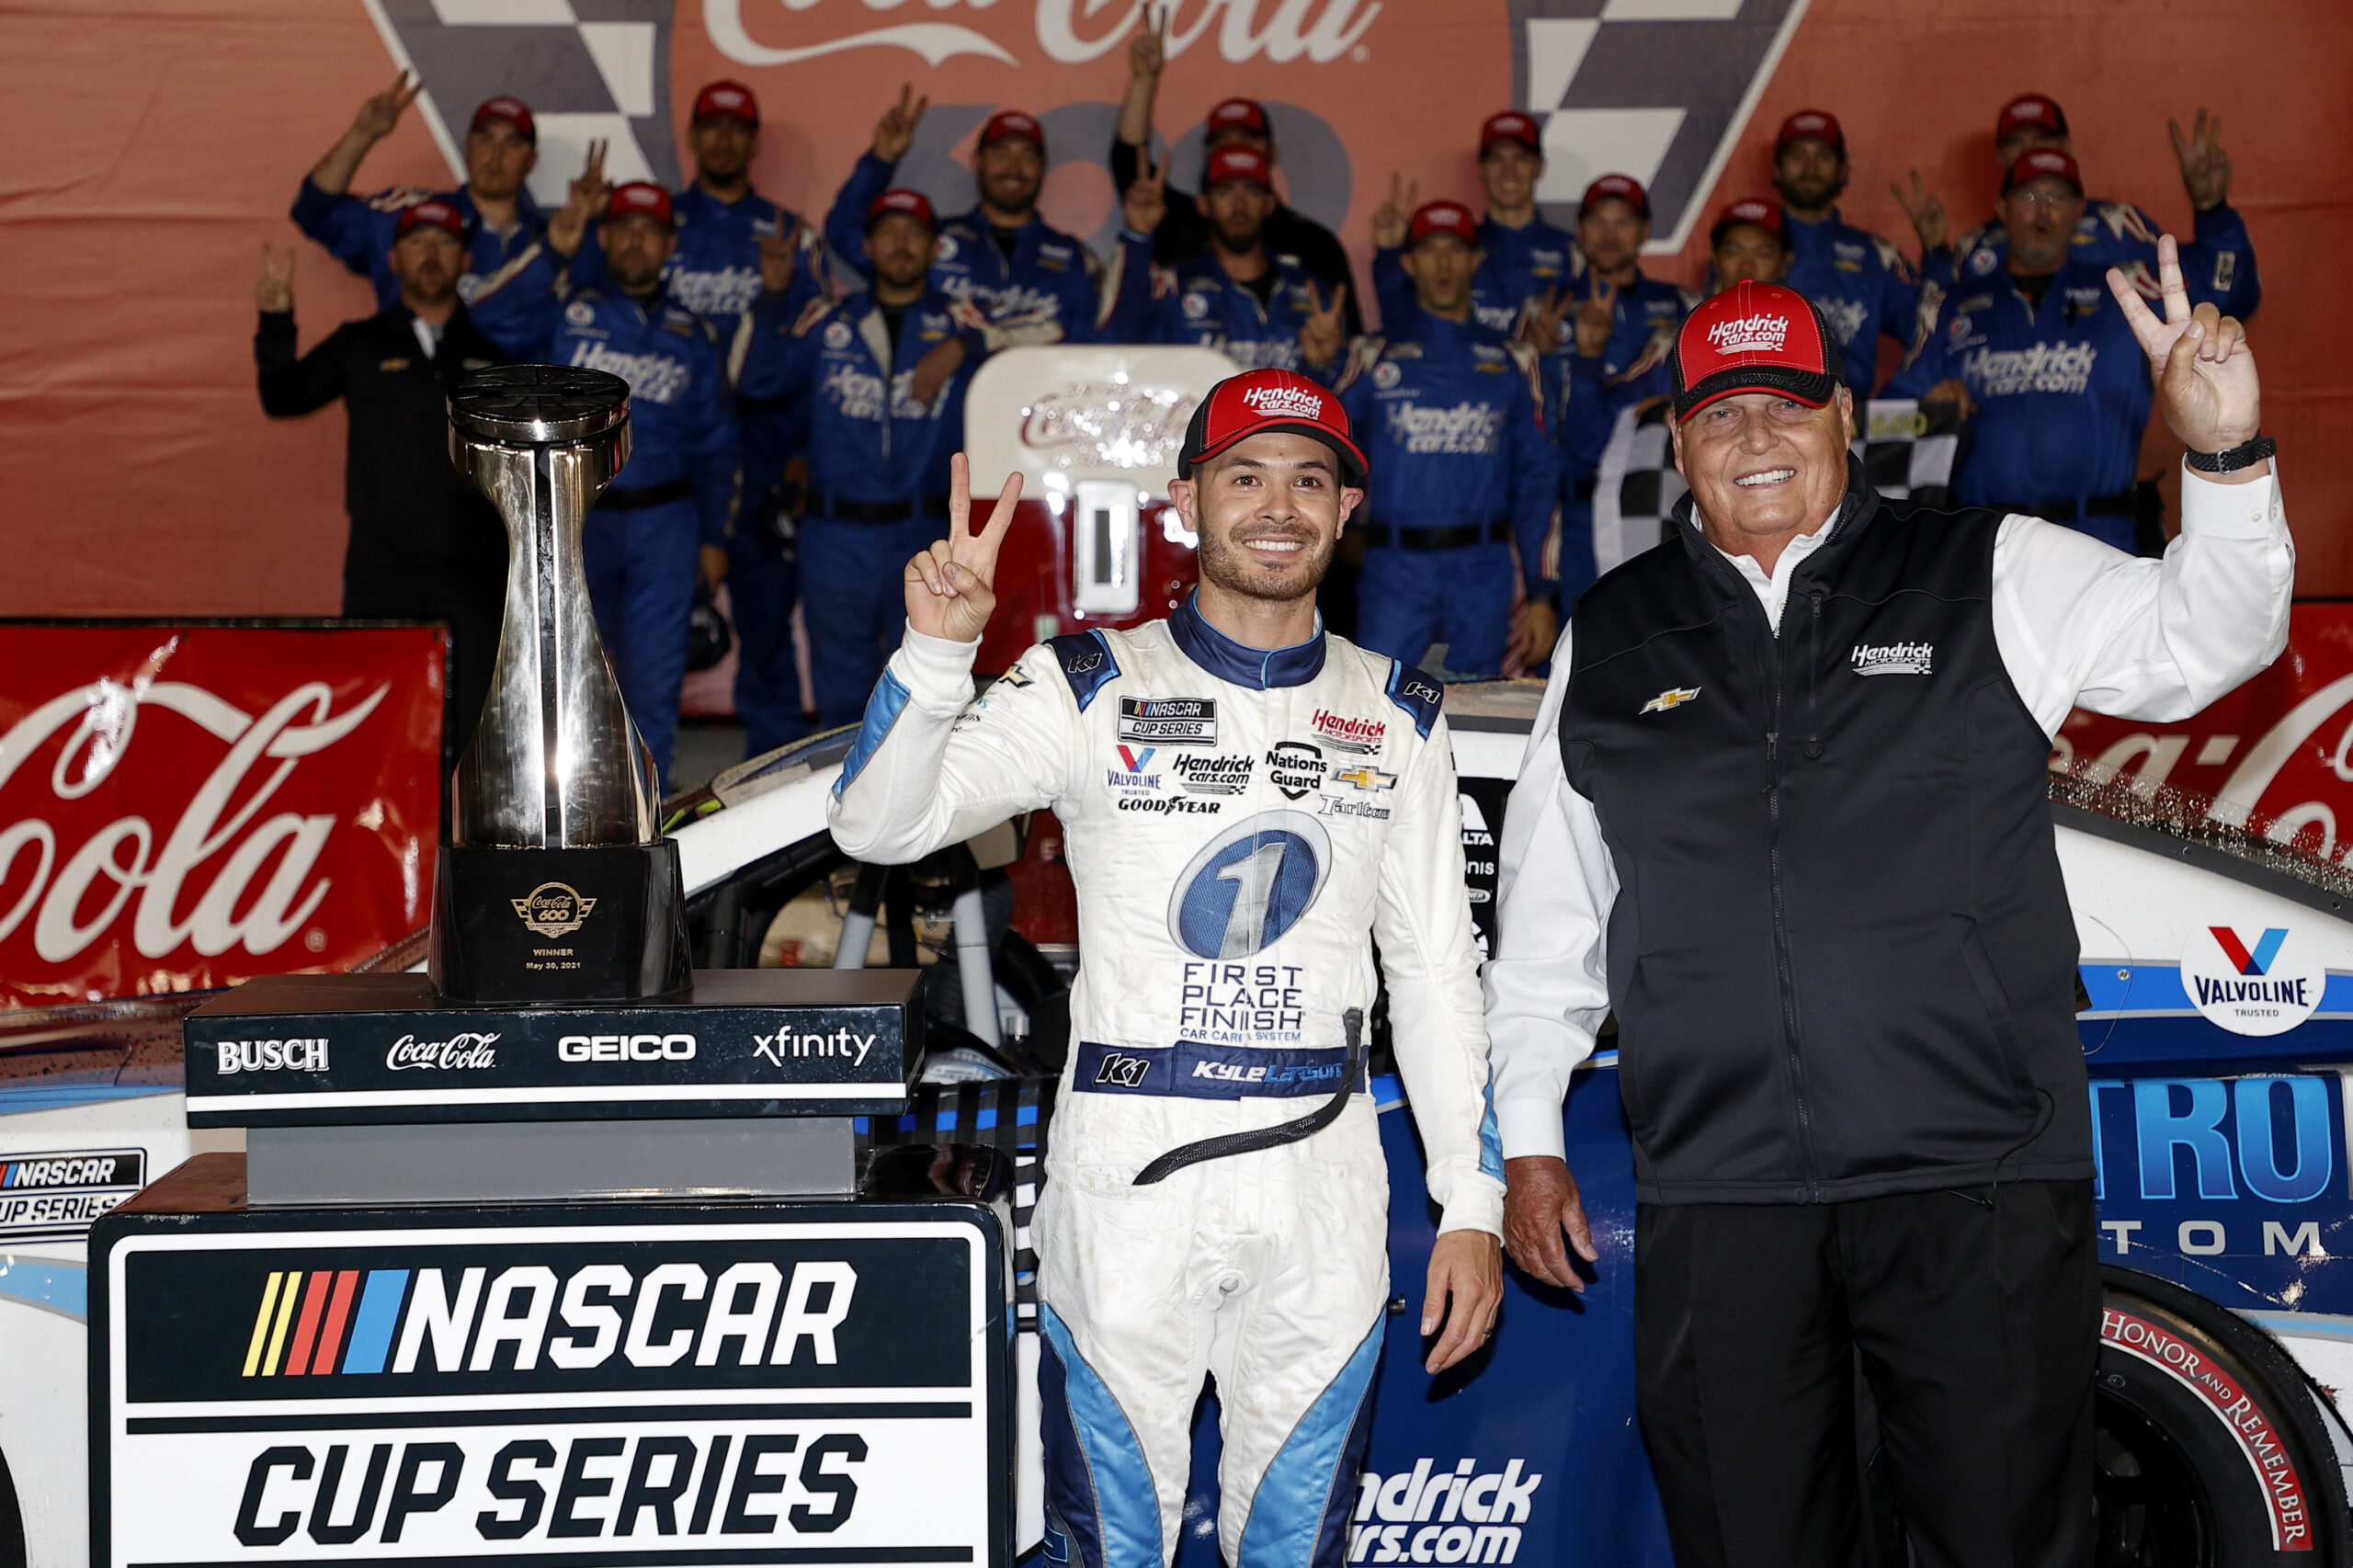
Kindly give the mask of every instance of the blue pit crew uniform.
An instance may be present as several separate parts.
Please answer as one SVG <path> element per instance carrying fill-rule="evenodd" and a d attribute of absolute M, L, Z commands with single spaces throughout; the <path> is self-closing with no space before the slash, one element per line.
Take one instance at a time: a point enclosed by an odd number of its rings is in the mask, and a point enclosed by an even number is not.
<path fill-rule="evenodd" d="M 799 527 L 800 567 L 819 723 L 827 728 L 854 722 L 904 626 L 903 571 L 914 554 L 946 535 L 950 459 L 962 444 L 964 394 L 978 360 L 969 357 L 928 406 L 913 402 L 909 390 L 915 366 L 933 347 L 966 331 L 959 302 L 935 288 L 905 309 L 897 343 L 890 342 L 884 312 L 870 293 L 857 293 L 837 304 L 814 303 L 795 318 L 784 315 L 781 302 L 764 299 L 756 308 L 738 391 L 745 399 L 786 410 L 811 464 L 808 508 Z"/>
<path fill-rule="evenodd" d="M 670 771 L 701 544 L 726 545 L 737 493 L 737 439 L 718 334 L 709 323 L 658 293 L 644 304 L 610 286 L 580 289 L 565 305 L 548 355 L 553 362 L 616 373 L 631 384 L 631 453 L 621 474 L 588 514 L 582 550 L 600 633 L 614 657 L 624 699 L 666 783 Z"/>
<path fill-rule="evenodd" d="M 1507 334 L 1515 332 L 1528 309 L 1567 285 L 1577 262 L 1573 233 L 1540 219 L 1516 229 L 1499 224 L 1491 216 L 1482 219 L 1477 228 L 1483 260 L 1472 279 L 1472 312 L 1481 324 Z M 1414 287 L 1402 264 L 1402 248 L 1377 248 L 1372 265 L 1374 288 L 1383 326 L 1403 334 L 1418 308 Z"/>
<path fill-rule="evenodd" d="M 1944 301 L 1938 323 L 1911 365 L 1890 382 L 1890 395 L 1915 398 L 1945 379 L 1961 380 L 1975 405 L 1972 448 L 1956 480 L 1959 504 L 2030 514 L 2076 528 L 2129 552 L 2136 547 L 2131 505 L 2142 445 L 2154 397 L 2147 358 L 2105 282 L 2105 267 L 2073 257 L 2052 277 L 2038 308 L 2004 270 L 1981 279 Z M 2143 291 L 2161 312 L 2153 280 Z"/>
<path fill-rule="evenodd" d="M 1859 403 L 1869 398 L 1877 380 L 1880 337 L 1893 338 L 1909 355 L 1932 324 L 1941 291 L 1926 290 L 1918 274 L 1892 241 L 1844 222 L 1836 209 L 1821 222 L 1802 222 L 1783 210 L 1790 262 L 1785 284 L 1808 297 L 1821 311 L 1840 346 L 1847 383 Z"/>
<path fill-rule="evenodd" d="M 797 449 L 790 418 L 779 408 L 747 397 L 737 403 L 743 460 L 741 518 L 730 540 L 728 585 L 739 651 L 733 705 L 746 730 L 746 754 L 756 756 L 798 739 L 808 732 L 790 629 L 800 577 L 791 521 L 776 517 L 776 490 L 787 460 Z M 770 235 L 789 236 L 797 252 L 797 266 L 780 307 L 788 323 L 830 290 L 824 244 L 813 223 L 755 191 L 731 204 L 694 184 L 671 194 L 676 244 L 663 275 L 670 301 L 711 321 L 728 345 L 731 379 L 739 373 L 752 331 L 751 309 L 762 293 L 760 242 Z M 592 231 L 571 271 L 583 285 L 603 281 L 603 252 Z"/>
<path fill-rule="evenodd" d="M 909 632 L 876 688 L 829 813 L 835 843 L 859 859 L 903 864 L 1034 808 L 1051 808 L 1065 825 L 1083 953 L 1071 1000 L 1072 1036 L 1037 1222 L 1048 1561 L 1073 1568 L 1160 1568 L 1178 1549 L 1194 1413 L 1205 1373 L 1218 1380 L 1222 1429 L 1220 1545 L 1236 1568 L 1338 1568 L 1346 1557 L 1376 1372 L 1385 1344 L 1418 1357 L 1414 1320 L 1387 1318 L 1387 1169 L 1361 1075 L 1335 1123 L 1298 1142 L 1187 1165 L 1153 1186 L 1132 1182 L 1161 1153 L 1208 1137 L 1267 1129 L 1305 1115 L 1347 1083 L 1343 1013 L 1372 1006 L 1377 940 L 1406 1094 L 1425 1145 L 1440 1231 L 1498 1229 L 1502 1194 L 1451 755 L 1435 680 L 1324 633 L 1279 651 L 1244 648 L 1208 625 L 1189 597 L 1165 622 L 1063 637 L 1032 648 L 976 702 L 970 674 L 976 646 Z"/>
<path fill-rule="evenodd" d="M 1593 543 L 1592 498 L 1599 463 L 1620 413 L 1627 406 L 1672 392 L 1669 365 L 1676 332 L 1700 298 L 1695 291 L 1643 274 L 1631 287 L 1620 289 L 1613 310 L 1614 331 L 1601 356 L 1588 357 L 1576 353 L 1572 318 L 1563 320 L 1563 347 L 1548 362 L 1548 412 L 1560 427 L 1563 483 L 1558 596 L 1563 613 L 1597 574 Z M 1592 297 L 1597 278 L 1580 257 L 1570 293 L 1577 303 Z"/>
<path fill-rule="evenodd" d="M 544 248 L 545 220 L 525 190 L 517 194 L 517 222 L 502 233 L 486 225 L 468 189 L 432 193 L 415 187 L 392 187 L 375 196 L 330 195 L 305 176 L 290 214 L 299 230 L 374 286 L 380 309 L 390 309 L 400 296 L 400 283 L 391 271 L 390 256 L 401 213 L 429 198 L 452 203 L 471 226 L 467 266 L 457 289 L 477 329 L 503 352 L 522 360 L 537 353 L 555 326 L 558 303 L 552 286 L 559 260 Z"/>
<path fill-rule="evenodd" d="M 2180 267 L 2194 300 L 2214 301 L 2220 312 L 2246 320 L 2259 305 L 2261 290 L 2254 253 L 2241 215 L 2226 202 L 2194 215 L 2192 236 L 2179 246 Z M 2157 269 L 2156 244 L 2164 230 L 2145 210 L 2124 201 L 2089 200 L 2071 241 L 2071 258 L 2097 269 L 2112 266 L 2128 270 L 2137 262 L 2154 279 Z M 1998 219 L 1991 219 L 1962 236 L 1950 249 L 1935 252 L 1923 260 L 1922 275 L 1945 293 L 1969 290 L 2001 272 L 2007 262 L 2008 235 Z"/>
<path fill-rule="evenodd" d="M 940 222 L 931 283 L 939 291 L 972 307 L 967 364 L 995 348 L 1020 344 L 1097 342 L 1118 287 L 1099 293 L 1097 258 L 1080 240 L 1048 225 L 1035 214 L 1018 230 L 1010 258 L 999 249 L 984 212 L 977 210 Z M 869 271 L 864 233 L 870 206 L 889 187 L 896 165 L 869 153 L 861 156 L 827 214 L 824 239 L 862 278 Z"/>
<path fill-rule="evenodd" d="M 1437 640 L 1447 643 L 1447 668 L 1461 675 L 1499 675 L 1507 642 L 1516 571 L 1525 575 L 1529 597 L 1550 597 L 1554 588 L 1560 456 L 1543 424 L 1539 367 L 1534 353 L 1478 321 L 1461 324 L 1428 313 L 1415 301 L 1399 336 L 1358 338 L 1336 390 L 1370 464 L 1363 524 L 1368 547 L 1358 585 L 1360 642 L 1373 652 L 1418 662 Z"/>
<path fill-rule="evenodd" d="M 1307 363 L 1300 347 L 1299 331 L 1315 307 L 1313 278 L 1293 256 L 1267 252 L 1270 284 L 1265 300 L 1249 285 L 1233 280 L 1211 252 L 1171 267 L 1153 267 L 1147 277 L 1136 267 L 1148 244 L 1131 233 L 1122 233 L 1120 247 L 1128 264 L 1122 268 L 1108 332 L 1114 340 L 1205 347 L 1222 351 L 1242 368 L 1291 369 L 1329 386 L 1347 363 L 1345 347 L 1329 364 Z"/>

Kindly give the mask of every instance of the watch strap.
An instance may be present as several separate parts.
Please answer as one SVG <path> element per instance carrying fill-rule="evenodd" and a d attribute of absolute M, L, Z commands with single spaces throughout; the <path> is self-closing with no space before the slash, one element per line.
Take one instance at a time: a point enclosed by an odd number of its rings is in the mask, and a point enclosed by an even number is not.
<path fill-rule="evenodd" d="M 2277 449 L 2276 440 L 2267 436 L 2259 435 L 2239 445 L 2218 452 L 2203 452 L 2193 449 L 2185 451 L 2185 461 L 2189 468 L 2202 472 L 2225 473 L 2244 469 L 2273 457 Z"/>

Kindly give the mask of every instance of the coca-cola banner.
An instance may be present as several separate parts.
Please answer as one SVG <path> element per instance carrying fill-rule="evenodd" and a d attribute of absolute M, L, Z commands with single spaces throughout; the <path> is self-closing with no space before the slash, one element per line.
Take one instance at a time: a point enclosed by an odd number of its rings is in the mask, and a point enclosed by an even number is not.
<path fill-rule="evenodd" d="M 2150 793 L 2165 787 L 2204 803 L 2208 816 L 2336 859 L 2353 856 L 2353 603 L 2302 602 L 2293 607 L 2289 647 L 2270 667 L 2191 718 L 2175 723 L 2143 723 L 2075 711 L 2063 725 L 2053 754 L 2053 767 L 2070 767 L 2097 782 L 2117 779 Z"/>
<path fill-rule="evenodd" d="M 260 973 L 349 969 L 426 922 L 438 824 L 447 635 L 434 628 L 339 628 L 116 622 L 109 624 L 0 623 L 0 1004 L 39 1006 L 222 986 Z"/>

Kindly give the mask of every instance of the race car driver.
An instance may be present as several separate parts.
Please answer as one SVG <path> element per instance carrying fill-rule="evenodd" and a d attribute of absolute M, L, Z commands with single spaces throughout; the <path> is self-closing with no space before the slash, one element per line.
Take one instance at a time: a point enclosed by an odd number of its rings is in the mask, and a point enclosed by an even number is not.
<path fill-rule="evenodd" d="M 1915 269 L 1890 240 L 1844 222 L 1836 204 L 1848 184 L 1850 170 L 1843 129 L 1836 118 L 1822 109 L 1802 109 L 1784 119 L 1776 137 L 1774 179 L 1785 221 L 1782 238 L 1789 254 L 1786 281 L 1815 303 L 1838 336 L 1848 385 L 1858 399 L 1867 399 L 1878 379 L 1879 342 L 1885 335 L 1908 353 L 1929 324 L 1922 319 L 1924 289 Z M 1930 293 L 1927 309 L 1932 318 L 1939 294 Z"/>
<path fill-rule="evenodd" d="M 1152 267 L 1148 277 L 1140 265 L 1165 203 L 1165 163 L 1131 182 L 1124 198 L 1123 265 L 1107 335 L 1111 340 L 1202 346 L 1219 349 L 1242 367 L 1298 369 L 1326 382 L 1338 374 L 1344 360 L 1346 285 L 1328 299 L 1295 257 L 1271 252 L 1265 241 L 1266 223 L 1277 205 L 1266 156 L 1246 146 L 1229 144 L 1210 154 L 1198 203 L 1208 225 L 1209 244 L 1199 255 L 1173 267 Z"/>
<path fill-rule="evenodd" d="M 397 187 L 363 199 L 348 188 L 369 150 L 391 132 L 423 87 L 402 73 L 392 86 L 366 99 L 348 129 L 305 176 L 290 212 L 297 228 L 375 286 L 380 308 L 392 309 L 403 289 L 388 262 L 403 211 L 431 195 L 455 208 L 468 226 L 466 267 L 457 290 L 476 328 L 506 353 L 520 359 L 537 352 L 552 325 L 554 307 L 546 275 L 524 277 L 538 253 L 545 222 L 524 185 L 537 159 L 535 119 L 527 105 L 509 96 L 489 97 L 475 109 L 465 141 L 467 182 L 458 190 L 435 193 L 413 187 Z"/>
<path fill-rule="evenodd" d="M 941 222 L 933 266 L 933 279 L 941 290 L 968 306 L 966 330 L 936 347 L 943 376 L 1001 347 L 1023 344 L 1096 342 L 1113 291 L 1100 290 L 1097 259 L 1081 241 L 1045 223 L 1036 207 L 1047 168 L 1044 129 L 1034 117 L 1017 109 L 993 115 L 981 129 L 973 158 L 981 201 L 972 212 Z M 871 273 L 865 245 L 865 222 L 876 199 L 892 187 L 894 172 L 912 146 L 928 99 L 914 100 L 906 89 L 879 122 L 870 151 L 860 157 L 826 215 L 824 239 L 862 278 Z"/>
<path fill-rule="evenodd" d="M 1472 310 L 1482 325 L 1528 337 L 1540 353 L 1551 354 L 1560 347 L 1557 317 L 1543 313 L 1570 278 L 1575 253 L 1574 235 L 1540 217 L 1535 195 L 1546 167 L 1538 122 L 1526 113 L 1507 111 L 1490 116 L 1480 128 L 1478 166 L 1488 209 L 1478 225 L 1478 244 L 1483 258 L 1472 284 Z M 1420 210 L 1417 186 L 1403 187 L 1393 174 L 1389 197 L 1373 213 L 1373 283 L 1384 327 L 1410 320 L 1415 303 L 1415 282 L 1402 264 L 1414 214 Z"/>
<path fill-rule="evenodd" d="M 1415 292 L 1406 312 L 1383 310 L 1393 334 L 1357 339 L 1336 390 L 1372 460 L 1362 521 L 1368 547 L 1358 584 L 1359 640 L 1368 650 L 1419 663 L 1436 641 L 1446 643 L 1446 668 L 1458 675 L 1493 676 L 1502 673 L 1518 578 L 1525 577 L 1528 603 L 1519 653 L 1531 665 L 1545 658 L 1553 640 L 1552 581 L 1559 483 L 1558 450 L 1542 423 L 1540 370 L 1534 350 L 1472 316 L 1472 283 L 1482 261 L 1478 228 L 1460 202 L 1427 203 L 1414 215 L 1402 261 Z"/>
<path fill-rule="evenodd" d="M 2085 207 L 2081 176 L 2073 156 L 2043 147 L 2024 153 L 2005 179 L 2000 211 L 2006 233 L 2002 270 L 1973 278 L 1948 300 L 1915 359 L 1889 383 L 1891 395 L 1961 403 L 1971 414 L 1974 440 L 1955 482 L 1963 505 L 1996 506 L 2078 528 L 2130 552 L 2136 549 L 2135 487 L 2153 392 L 2147 363 L 2133 341 L 2131 323 L 2109 297 L 2103 272 L 2070 243 Z M 2192 304 L 2221 301 L 2192 274 L 2184 283 Z"/>
<path fill-rule="evenodd" d="M 2177 245 L 2181 267 L 2194 298 L 2211 299 L 2223 313 L 2249 318 L 2260 302 L 2260 282 L 2242 217 L 2227 202 L 2234 165 L 2219 142 L 2220 120 L 2200 109 L 2188 133 L 2173 119 L 2167 123 L 2184 186 L 2195 215 L 2190 241 Z M 1924 241 L 1923 276 L 1949 293 L 1995 273 L 2004 264 L 2008 237 L 1998 213 L 1946 249 L 1931 242 L 1948 227 L 1942 202 L 1921 188 L 1915 172 L 1911 189 L 1894 188 Z M 2160 226 L 2144 210 L 2125 201 L 2087 200 L 2071 242 L 2075 258 L 2094 267 L 2117 267 L 2151 292 Z M 2068 120 L 2061 106 L 2047 95 L 2028 92 L 2005 104 L 1995 127 L 1995 155 L 2004 176 L 2027 151 L 2045 148 L 2074 154 Z"/>
<path fill-rule="evenodd" d="M 964 363 L 936 381 L 931 349 L 961 331 L 954 301 L 938 289 L 931 272 L 937 225 L 929 201 L 918 192 L 895 188 L 872 203 L 865 244 L 875 285 L 837 303 L 818 302 L 794 313 L 788 295 L 767 295 L 757 304 L 738 391 L 743 398 L 785 411 L 797 449 L 807 452 L 807 505 L 797 531 L 818 722 L 825 728 L 854 722 L 904 628 L 896 574 L 909 556 L 944 535 L 949 512 L 949 460 L 963 430 L 964 394 L 974 369 Z"/>
<path fill-rule="evenodd" d="M 666 298 L 661 276 L 675 240 L 669 195 L 657 185 L 631 181 L 613 188 L 597 236 L 606 259 L 606 282 L 577 290 L 565 303 L 547 358 L 557 363 L 608 371 L 630 382 L 632 449 L 620 476 L 592 507 L 584 528 L 583 554 L 599 631 L 614 658 L 624 700 L 665 782 L 670 769 L 697 580 L 713 586 L 724 574 L 738 485 L 736 429 L 728 401 L 722 348 L 712 324 Z"/>
<path fill-rule="evenodd" d="M 1386 1172 L 1355 1040 L 1376 993 L 1376 940 L 1397 1054 L 1442 1213 L 1419 1320 L 1434 1371 L 1480 1346 L 1499 1302 L 1498 1204 L 1471 916 L 1462 889 L 1457 789 L 1437 682 L 1323 631 L 1314 600 L 1366 469 L 1336 399 L 1305 377 L 1260 369 L 1221 381 L 1194 414 L 1171 497 L 1201 539 L 1201 584 L 1166 622 L 1064 636 L 1031 649 L 975 703 L 970 675 L 1019 478 L 975 535 L 959 456 L 949 535 L 906 566 L 907 635 L 870 700 L 830 812 L 835 843 L 859 859 L 905 862 L 1029 810 L 1051 807 L 1065 826 L 1084 955 L 1072 995 L 1073 1041 L 1038 1218 L 1048 1558 L 1089 1568 L 1147 1568 L 1176 1554 L 1194 1412 L 1205 1373 L 1216 1376 L 1223 1437 L 1219 1539 L 1229 1563 L 1336 1567 L 1344 1562 L 1386 1311 Z"/>

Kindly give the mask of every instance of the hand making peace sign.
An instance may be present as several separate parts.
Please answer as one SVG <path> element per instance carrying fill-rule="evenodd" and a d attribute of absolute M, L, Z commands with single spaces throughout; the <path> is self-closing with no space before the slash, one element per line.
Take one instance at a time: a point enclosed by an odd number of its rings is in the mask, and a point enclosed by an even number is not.
<path fill-rule="evenodd" d="M 1122 198 L 1124 221 L 1130 231 L 1147 236 L 1154 234 L 1167 210 L 1165 182 L 1169 155 L 1165 153 L 1157 164 L 1144 166 L 1142 158 L 1136 178 L 1131 183 Z"/>
<path fill-rule="evenodd" d="M 984 526 L 976 536 L 971 528 L 972 503 L 968 458 L 960 452 L 952 458 L 949 536 L 911 559 L 904 574 L 904 594 L 909 629 L 935 637 L 962 642 L 978 641 L 995 607 L 994 578 L 1001 544 L 1013 518 L 1023 484 L 1017 471 L 1008 479 Z"/>
<path fill-rule="evenodd" d="M 1325 366 L 1336 359 L 1346 345 L 1347 335 L 1343 314 L 1348 285 L 1337 284 L 1328 305 L 1324 302 L 1320 288 L 1311 280 L 1307 287 L 1312 308 L 1301 324 L 1298 339 L 1302 357 L 1310 365 Z"/>
<path fill-rule="evenodd" d="M 2149 358 L 2158 405 L 2173 433 L 2193 450 L 2214 453 L 2253 439 L 2260 428 L 2257 371 L 2240 321 L 2222 315 L 2211 302 L 2189 307 L 2175 238 L 2167 233 L 2158 240 L 2159 280 L 2165 318 L 2160 322 L 2120 270 L 2109 268 L 2106 281 Z"/>
<path fill-rule="evenodd" d="M 887 110 L 877 124 L 872 144 L 873 153 L 881 161 L 894 165 L 903 159 L 911 148 L 917 127 L 928 106 L 927 95 L 918 100 L 914 97 L 911 85 L 903 84 L 901 98 Z"/>

